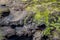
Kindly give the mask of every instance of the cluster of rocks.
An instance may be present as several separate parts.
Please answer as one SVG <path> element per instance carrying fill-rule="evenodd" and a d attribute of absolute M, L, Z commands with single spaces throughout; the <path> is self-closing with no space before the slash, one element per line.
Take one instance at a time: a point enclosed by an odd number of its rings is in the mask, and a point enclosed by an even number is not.
<path fill-rule="evenodd" d="M 0 0 L 0 27 L 1 33 L 0 33 L 2 37 L 3 35 L 3 39 L 0 38 L 2 40 L 40 40 L 42 36 L 42 32 L 38 29 L 37 25 L 33 22 L 32 21 L 32 15 L 35 13 L 31 12 L 27 12 L 24 8 L 24 7 L 26 4 L 22 2 L 19 1 L 21 0 Z M 26 20 L 24 24 L 24 22 L 25 18 Z M 29 16 L 26 15 L 31 15 Z M 38 30 L 38 31 L 37 32 L 37 30 Z"/>
<path fill-rule="evenodd" d="M 39 25 L 37 25 L 37 24 L 33 22 L 33 17 L 34 13 L 30 11 L 31 12 L 26 11 L 25 8 L 27 4 L 28 3 L 25 3 L 20 0 L 0 0 L 0 40 L 49 40 L 49 37 L 44 35 L 43 34 L 42 29 L 43 31 L 46 27 L 47 26 L 43 23 Z M 53 40 L 55 40 L 54 38 Z M 26 19 L 26 20 L 25 21 L 25 19 Z M 58 35 L 58 34 L 57 33 L 57 35 Z M 54 35 L 54 37 L 55 37 L 55 36 Z M 57 38 L 58 38 L 58 37 L 57 36 Z"/>

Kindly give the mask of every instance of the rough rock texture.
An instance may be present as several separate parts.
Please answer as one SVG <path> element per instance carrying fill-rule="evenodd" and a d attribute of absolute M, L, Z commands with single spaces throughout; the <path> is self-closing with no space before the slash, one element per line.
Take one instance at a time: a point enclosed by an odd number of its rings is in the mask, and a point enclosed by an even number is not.
<path fill-rule="evenodd" d="M 60 38 L 60 1 L 58 0 L 0 0 L 0 40 L 60 40 L 59 36 Z"/>

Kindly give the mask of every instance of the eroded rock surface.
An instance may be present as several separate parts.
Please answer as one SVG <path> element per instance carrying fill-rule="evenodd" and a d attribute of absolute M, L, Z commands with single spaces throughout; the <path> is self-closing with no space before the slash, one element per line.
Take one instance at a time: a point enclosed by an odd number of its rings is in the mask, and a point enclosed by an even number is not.
<path fill-rule="evenodd" d="M 57 3 L 53 2 L 54 0 L 51 2 L 48 0 L 38 0 L 40 1 L 32 0 L 0 0 L 0 40 L 60 40 L 59 36 L 60 38 L 60 32 L 59 34 L 60 31 L 58 31 L 60 28 L 60 24 L 59 26 L 60 22 L 60 18 L 57 17 L 60 17 L 60 11 L 58 11 L 60 7 L 60 3 L 58 2 L 59 3 L 55 2 Z M 52 32 L 51 29 L 50 28 L 52 28 Z M 54 24 L 55 23 L 57 24 Z"/>

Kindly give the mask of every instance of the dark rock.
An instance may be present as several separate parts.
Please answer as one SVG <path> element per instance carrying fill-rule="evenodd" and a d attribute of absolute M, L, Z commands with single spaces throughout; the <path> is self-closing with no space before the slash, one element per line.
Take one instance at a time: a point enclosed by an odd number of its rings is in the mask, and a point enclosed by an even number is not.
<path fill-rule="evenodd" d="M 4 5 L 0 6 L 0 12 L 1 16 L 0 14 L 1 18 L 4 17 L 9 16 L 10 12 L 9 8 Z"/>
<path fill-rule="evenodd" d="M 48 38 L 49 37 L 44 35 L 41 39 L 42 40 L 47 40 Z"/>
<path fill-rule="evenodd" d="M 44 30 L 46 27 L 46 25 L 44 24 L 36 26 L 39 28 L 37 29 Z"/>
<path fill-rule="evenodd" d="M 0 16 L 4 17 L 8 16 L 10 13 L 10 11 L 6 11 L 2 12 L 2 15 Z"/>

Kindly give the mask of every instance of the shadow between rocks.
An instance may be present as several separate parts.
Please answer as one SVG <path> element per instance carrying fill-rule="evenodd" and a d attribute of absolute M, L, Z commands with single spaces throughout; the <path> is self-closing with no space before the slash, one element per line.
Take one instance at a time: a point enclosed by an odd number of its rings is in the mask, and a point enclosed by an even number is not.
<path fill-rule="evenodd" d="M 24 36 L 25 35 L 20 36 L 16 35 L 13 35 L 9 37 L 8 36 L 7 40 L 32 40 L 33 38 L 33 36 L 32 35 L 28 37 L 28 35 Z"/>

